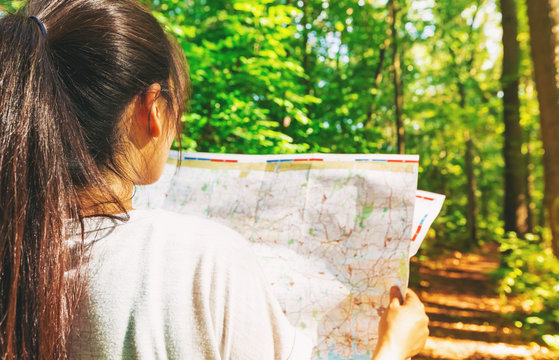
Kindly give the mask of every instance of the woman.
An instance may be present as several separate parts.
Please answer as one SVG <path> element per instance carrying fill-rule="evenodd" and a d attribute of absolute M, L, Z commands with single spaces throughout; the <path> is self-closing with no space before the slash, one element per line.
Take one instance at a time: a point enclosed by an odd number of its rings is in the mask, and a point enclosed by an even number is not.
<path fill-rule="evenodd" d="M 21 13 L 0 18 L 0 301 L 0 358 L 5 359 L 113 358 L 266 359 L 303 359 L 311 357 L 312 344 L 291 327 L 269 290 L 254 257 L 240 237 L 230 229 L 202 219 L 160 211 L 135 211 L 130 204 L 134 185 L 154 183 L 161 174 L 171 142 L 180 131 L 180 120 L 189 86 L 185 58 L 176 43 L 168 38 L 150 12 L 132 0 L 32 0 Z M 381 322 L 379 343 L 373 359 L 403 359 L 420 351 L 427 336 L 427 321 L 422 305 L 412 292 L 402 306 L 395 297 Z"/>

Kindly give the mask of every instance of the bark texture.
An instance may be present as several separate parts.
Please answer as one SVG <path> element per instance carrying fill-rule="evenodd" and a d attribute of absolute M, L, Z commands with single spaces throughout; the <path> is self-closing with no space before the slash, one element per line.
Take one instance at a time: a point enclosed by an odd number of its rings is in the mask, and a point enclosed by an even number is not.
<path fill-rule="evenodd" d="M 503 36 L 502 40 L 503 46 L 503 67 L 501 81 L 503 92 L 503 116 L 505 128 L 503 153 L 505 162 L 504 177 L 505 188 L 504 209 L 505 231 L 513 231 L 522 236 L 528 231 L 527 219 L 528 213 L 526 198 L 526 174 L 525 161 L 522 153 L 523 135 L 520 122 L 519 79 L 520 55 L 520 47 L 517 39 L 518 33 L 518 23 L 515 0 L 500 0 L 501 5 Z"/>
<path fill-rule="evenodd" d="M 527 0 L 531 42 L 531 53 L 534 65 L 535 79 L 539 103 L 542 141 L 545 152 L 544 156 L 545 188 L 545 202 L 553 237 L 552 244 L 554 254 L 559 257 L 559 100 L 558 75 L 559 55 L 558 51 L 559 37 L 559 0 Z"/>

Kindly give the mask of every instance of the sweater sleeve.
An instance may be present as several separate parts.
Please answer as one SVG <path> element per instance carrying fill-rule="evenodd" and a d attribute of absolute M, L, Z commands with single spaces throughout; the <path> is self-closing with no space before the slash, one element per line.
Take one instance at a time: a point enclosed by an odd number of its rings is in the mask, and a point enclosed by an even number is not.
<path fill-rule="evenodd" d="M 227 246 L 219 251 L 216 260 L 215 269 L 220 272 L 222 276 L 214 276 L 214 279 L 221 278 L 220 285 L 213 286 L 214 290 L 213 303 L 213 314 L 214 328 L 217 332 L 216 336 L 220 342 L 220 353 L 222 359 L 232 359 L 255 360 L 270 359 L 283 360 L 287 359 L 306 360 L 311 358 L 313 344 L 311 340 L 289 323 L 263 274 L 263 271 L 256 256 L 248 246 L 245 240 L 235 233 L 235 239 L 231 239 Z M 217 304 L 221 298 L 224 304 Z"/>

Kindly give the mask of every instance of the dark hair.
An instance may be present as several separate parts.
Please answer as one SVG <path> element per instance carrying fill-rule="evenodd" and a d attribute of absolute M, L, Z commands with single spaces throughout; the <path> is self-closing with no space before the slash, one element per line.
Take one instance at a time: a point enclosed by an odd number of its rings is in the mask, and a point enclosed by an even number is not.
<path fill-rule="evenodd" d="M 83 189 L 93 187 L 109 189 L 103 177 L 109 171 L 125 177 L 117 161 L 123 145 L 120 123 L 127 109 L 151 84 L 159 83 L 171 114 L 177 114 L 174 125 L 180 135 L 180 116 L 184 109 L 189 82 L 183 52 L 174 40 L 170 39 L 147 9 L 132 0 L 31 0 L 20 13 L 6 15 L 0 21 L 0 359 L 54 359 L 65 358 L 66 341 L 77 302 L 80 285 L 66 286 L 65 272 L 70 269 L 68 249 L 65 244 L 67 220 L 82 221 L 83 211 L 78 193 Z M 47 36 L 43 37 L 39 24 L 28 16 L 35 16 L 45 24 Z M 114 194 L 110 197 L 125 212 L 123 207 Z"/>

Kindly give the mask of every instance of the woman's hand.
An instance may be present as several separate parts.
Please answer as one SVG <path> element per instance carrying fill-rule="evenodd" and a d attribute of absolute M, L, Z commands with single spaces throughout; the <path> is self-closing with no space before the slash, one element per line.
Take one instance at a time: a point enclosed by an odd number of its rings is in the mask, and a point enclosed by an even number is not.
<path fill-rule="evenodd" d="M 391 289 L 391 298 L 390 305 L 381 318 L 379 325 L 379 339 L 372 360 L 403 360 L 418 354 L 424 347 L 429 334 L 428 325 L 429 320 L 425 312 L 424 306 L 414 292 L 408 288 L 405 301 L 402 305 L 401 302 L 401 294 L 398 288 L 395 287 Z"/>

